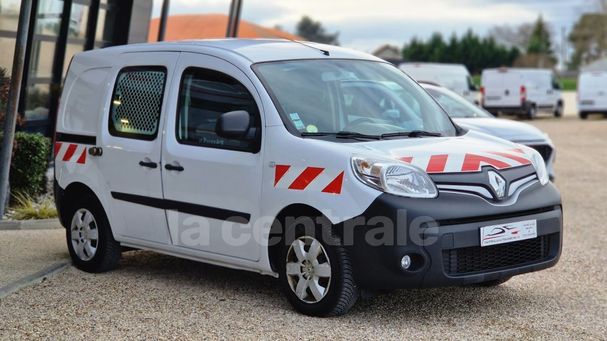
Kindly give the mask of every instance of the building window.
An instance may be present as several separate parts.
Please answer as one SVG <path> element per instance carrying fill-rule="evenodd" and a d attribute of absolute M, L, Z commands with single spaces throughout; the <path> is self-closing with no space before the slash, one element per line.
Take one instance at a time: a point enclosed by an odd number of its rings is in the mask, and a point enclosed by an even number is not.
<path fill-rule="evenodd" d="M 157 136 L 166 79 L 166 67 L 129 67 L 120 71 L 117 78 L 112 99 L 109 123 L 109 130 L 112 135 L 129 138 L 152 140 Z"/>
<path fill-rule="evenodd" d="M 188 68 L 183 75 L 181 83 L 177 122 L 177 139 L 179 143 L 198 146 L 244 151 L 255 152 L 259 151 L 260 125 L 259 111 L 254 99 L 245 86 L 235 79 L 223 73 L 199 68 Z M 221 114 L 242 109 L 251 115 L 252 128 L 250 132 L 252 139 L 242 140 L 220 138 L 215 132 L 216 122 Z"/>

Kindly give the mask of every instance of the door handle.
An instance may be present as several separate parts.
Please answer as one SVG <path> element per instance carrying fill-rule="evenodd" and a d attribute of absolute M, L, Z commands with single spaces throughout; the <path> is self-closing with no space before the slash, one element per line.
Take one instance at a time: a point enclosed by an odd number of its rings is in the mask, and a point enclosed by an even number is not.
<path fill-rule="evenodd" d="M 139 164 L 141 166 L 150 168 L 154 169 L 158 167 L 157 163 L 149 161 L 140 161 Z"/>
<path fill-rule="evenodd" d="M 178 165 L 169 164 L 165 164 L 165 169 L 171 171 L 176 171 L 180 172 L 185 170 L 184 169 L 182 166 Z"/>

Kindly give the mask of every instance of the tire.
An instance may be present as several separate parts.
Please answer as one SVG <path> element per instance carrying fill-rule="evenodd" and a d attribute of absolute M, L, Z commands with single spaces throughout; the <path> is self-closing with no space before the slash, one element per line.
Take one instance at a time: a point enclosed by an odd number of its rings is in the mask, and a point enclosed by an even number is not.
<path fill-rule="evenodd" d="M 529 105 L 529 107 L 527 109 L 525 116 L 527 119 L 532 120 L 537 116 L 537 107 L 534 105 Z"/>
<path fill-rule="evenodd" d="M 69 219 L 66 228 L 66 239 L 70 255 L 74 265 L 78 268 L 84 271 L 94 273 L 105 272 L 116 268 L 121 257 L 121 247 L 119 243 L 114 240 L 111 230 L 109 222 L 105 213 L 99 202 L 94 197 L 86 196 L 79 201 L 79 203 L 70 205 L 68 215 Z"/>
<path fill-rule="evenodd" d="M 310 224 L 313 218 L 299 217 L 287 229 L 281 244 L 281 250 L 278 262 L 281 287 L 292 306 L 298 311 L 306 315 L 323 317 L 343 315 L 349 311 L 359 297 L 359 290 L 355 282 L 351 261 L 339 238 L 332 234 L 330 224 L 327 220 L 321 227 L 317 224 Z M 311 255 L 311 250 L 318 250 L 316 258 Z M 306 223 L 313 228 L 306 228 L 301 225 Z"/>
<path fill-rule="evenodd" d="M 483 282 L 475 284 L 474 286 L 481 287 L 496 287 L 510 280 L 513 277 L 507 277 L 499 279 Z"/>
<path fill-rule="evenodd" d="M 554 116 L 557 118 L 561 118 L 563 116 L 564 108 L 563 103 L 559 102 L 557 105 L 556 109 L 555 107 Z"/>
<path fill-rule="evenodd" d="M 588 117 L 588 113 L 586 112 L 581 112 L 580 111 L 579 116 L 582 120 L 586 120 Z"/>

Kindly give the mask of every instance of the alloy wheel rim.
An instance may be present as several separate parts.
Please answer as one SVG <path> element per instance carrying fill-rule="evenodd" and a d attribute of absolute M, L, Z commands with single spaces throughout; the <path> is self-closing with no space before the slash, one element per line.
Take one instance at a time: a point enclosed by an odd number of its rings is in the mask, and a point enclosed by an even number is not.
<path fill-rule="evenodd" d="M 73 249 L 79 259 L 85 261 L 89 261 L 95 256 L 98 246 L 98 241 L 99 237 L 98 226 L 92 213 L 86 209 L 82 208 L 82 209 L 77 210 L 73 217 L 70 228 L 71 234 L 71 241 Z"/>
<path fill-rule="evenodd" d="M 297 238 L 290 246 L 286 258 L 286 274 L 289 286 L 295 295 L 302 301 L 306 303 L 316 303 L 322 300 L 328 292 L 331 281 L 331 267 L 327 252 L 320 242 L 312 237 L 305 236 Z"/>

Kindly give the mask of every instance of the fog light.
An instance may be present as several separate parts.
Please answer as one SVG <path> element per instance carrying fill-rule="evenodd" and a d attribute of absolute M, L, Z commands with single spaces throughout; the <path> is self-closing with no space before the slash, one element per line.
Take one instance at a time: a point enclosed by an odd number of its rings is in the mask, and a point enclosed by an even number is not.
<path fill-rule="evenodd" d="M 411 265 L 411 257 L 408 255 L 406 255 L 401 258 L 400 265 L 403 270 L 408 270 Z"/>

